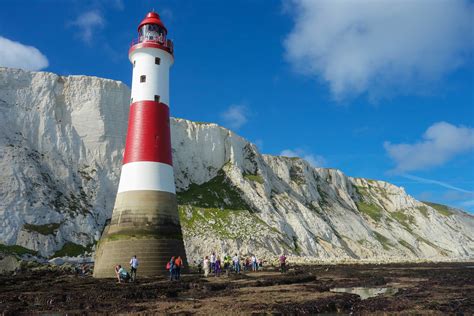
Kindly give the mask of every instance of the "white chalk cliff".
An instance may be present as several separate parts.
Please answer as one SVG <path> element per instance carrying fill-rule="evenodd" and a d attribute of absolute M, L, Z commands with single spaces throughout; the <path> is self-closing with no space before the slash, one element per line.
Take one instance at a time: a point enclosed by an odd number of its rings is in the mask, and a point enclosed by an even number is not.
<path fill-rule="evenodd" d="M 179 119 L 172 119 L 173 158 L 181 219 L 188 257 L 192 260 L 211 251 L 251 253 L 270 258 L 282 252 L 295 256 L 325 261 L 366 260 L 377 261 L 400 260 L 453 260 L 474 258 L 474 217 L 459 210 L 417 201 L 402 189 L 386 182 L 348 177 L 338 170 L 311 167 L 305 160 L 259 154 L 256 146 L 232 132 L 215 124 L 205 124 Z M 123 83 L 94 77 L 78 76 L 66 77 L 44 72 L 30 72 L 0 67 L 0 251 L 34 252 L 41 256 L 70 255 L 92 251 L 113 208 L 119 178 L 127 125 L 130 90 Z"/>

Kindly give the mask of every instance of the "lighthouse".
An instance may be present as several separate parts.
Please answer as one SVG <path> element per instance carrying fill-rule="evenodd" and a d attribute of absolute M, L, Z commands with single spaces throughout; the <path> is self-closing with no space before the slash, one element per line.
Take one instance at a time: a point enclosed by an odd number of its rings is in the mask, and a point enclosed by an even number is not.
<path fill-rule="evenodd" d="M 110 223 L 105 229 L 97 246 L 95 258 L 94 278 L 115 277 L 114 268 L 117 263 L 128 269 L 131 257 L 136 255 L 139 261 L 138 274 L 148 276 L 166 273 L 166 264 L 172 256 L 180 256 L 186 264 L 186 258 L 177 206 L 172 158 L 170 133 L 169 96 L 169 71 L 174 62 L 173 49 L 173 42 L 167 38 L 167 29 L 156 12 L 149 12 L 138 26 L 138 38 L 132 42 L 129 52 L 129 59 L 133 66 L 129 121 L 119 187 Z"/>

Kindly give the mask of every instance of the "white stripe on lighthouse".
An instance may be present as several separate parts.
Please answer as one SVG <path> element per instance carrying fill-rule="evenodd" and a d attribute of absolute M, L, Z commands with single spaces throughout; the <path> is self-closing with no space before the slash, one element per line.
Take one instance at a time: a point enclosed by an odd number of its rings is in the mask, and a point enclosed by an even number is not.
<path fill-rule="evenodd" d="M 131 162 L 123 165 L 119 184 L 118 193 L 127 191 L 142 190 L 146 190 L 163 191 L 175 194 L 175 187 L 173 167 L 165 163 L 142 161 L 140 162 Z"/>
<path fill-rule="evenodd" d="M 131 94 L 132 102 L 151 100 L 151 101 L 155 100 L 155 95 L 160 96 L 160 102 L 169 106 L 169 70 L 173 63 L 173 57 L 167 52 L 163 50 L 155 48 L 139 48 L 131 53 L 129 57 L 132 64 L 134 63 Z M 155 64 L 155 58 L 160 58 L 160 65 Z M 141 76 L 145 76 L 145 82 L 141 82 Z"/>

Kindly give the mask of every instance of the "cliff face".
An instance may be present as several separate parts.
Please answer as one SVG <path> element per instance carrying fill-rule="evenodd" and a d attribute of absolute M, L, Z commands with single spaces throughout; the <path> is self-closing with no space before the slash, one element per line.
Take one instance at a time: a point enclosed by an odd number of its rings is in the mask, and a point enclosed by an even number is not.
<path fill-rule="evenodd" d="M 335 169 L 313 168 L 301 159 L 261 155 L 255 146 L 232 132 L 214 124 L 203 124 L 175 118 L 172 122 L 172 147 L 180 213 L 188 256 L 191 260 L 212 251 L 250 253 L 268 257 L 284 252 L 313 259 L 332 261 L 363 259 L 376 261 L 422 259 L 442 260 L 474 258 L 474 217 L 463 212 L 438 205 L 424 204 L 407 195 L 403 189 L 382 181 L 352 178 Z M 36 73 L 0 67 L 0 245 L 0 250 L 37 253 L 42 256 L 73 255 L 93 250 L 106 221 L 111 215 L 118 183 L 128 117 L 129 89 L 120 82 L 92 77 L 78 76 L 63 77 L 49 73 Z"/>

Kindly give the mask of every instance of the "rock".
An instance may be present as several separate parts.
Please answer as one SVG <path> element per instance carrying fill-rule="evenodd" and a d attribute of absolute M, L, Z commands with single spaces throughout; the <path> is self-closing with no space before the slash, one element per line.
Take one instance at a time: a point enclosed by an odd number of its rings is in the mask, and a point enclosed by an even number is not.
<path fill-rule="evenodd" d="M 63 265 L 65 262 L 66 261 L 61 258 L 54 258 L 48 261 L 50 264 L 59 265 Z"/>
<path fill-rule="evenodd" d="M 314 168 L 302 159 L 264 155 L 250 142 L 230 131 L 215 124 L 199 123 L 181 119 L 171 119 L 173 158 L 179 208 L 187 254 L 190 262 L 212 252 L 247 255 L 252 252 L 272 263 L 282 251 L 293 261 L 302 262 L 317 261 L 330 263 L 343 262 L 380 262 L 434 260 L 474 260 L 474 217 L 462 211 L 418 201 L 406 193 L 404 189 L 382 181 L 350 177 L 335 169 Z M 0 68 L 0 202 L 0 244 L 18 245 L 48 257 L 59 251 L 73 257 L 92 250 L 112 212 L 120 173 L 128 118 L 130 91 L 124 84 L 113 80 L 82 76 L 63 76 L 42 72 L 28 72 L 16 69 Z"/>
<path fill-rule="evenodd" d="M 11 255 L 2 255 L 0 258 L 0 274 L 10 274 L 16 272 L 20 267 L 20 262 L 15 256 Z"/>

